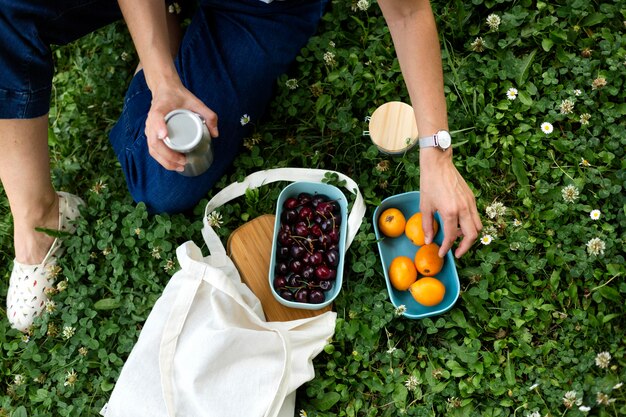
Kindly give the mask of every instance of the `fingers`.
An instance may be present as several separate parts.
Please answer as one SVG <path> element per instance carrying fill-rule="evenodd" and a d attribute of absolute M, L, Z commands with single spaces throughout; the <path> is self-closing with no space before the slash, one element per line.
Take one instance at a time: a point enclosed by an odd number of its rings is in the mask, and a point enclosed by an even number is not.
<path fill-rule="evenodd" d="M 150 155 L 160 164 L 166 169 L 179 172 L 183 172 L 186 162 L 186 156 L 172 150 L 160 139 L 152 138 L 154 139 L 148 139 L 148 146 Z"/>
<path fill-rule="evenodd" d="M 433 212 L 429 210 L 430 211 L 422 211 L 422 227 L 424 234 L 425 244 L 429 244 L 433 241 L 434 237 L 433 223 Z"/>
<path fill-rule="evenodd" d="M 206 125 L 212 138 L 215 138 L 219 136 L 218 125 L 218 118 L 216 113 L 209 109 L 204 106 L 202 112 L 198 112 L 204 120 L 204 122 Z"/>
<path fill-rule="evenodd" d="M 443 258 L 447 252 L 451 249 L 454 242 L 458 236 L 458 221 L 456 215 L 449 214 L 449 215 L 442 216 L 443 225 L 443 240 L 439 250 L 439 257 Z"/>
<path fill-rule="evenodd" d="M 467 213 L 467 215 L 460 217 L 460 224 L 461 230 L 463 237 L 455 252 L 455 257 L 459 258 L 465 254 L 470 248 L 478 236 L 478 232 L 482 226 L 482 224 L 479 229 L 474 222 L 475 219 Z"/>
<path fill-rule="evenodd" d="M 168 170 L 182 172 L 186 163 L 186 156 L 170 149 L 164 142 L 167 135 L 167 128 L 163 114 L 156 109 L 150 111 L 147 119 L 145 132 L 148 144 L 149 154 L 161 165 Z"/>

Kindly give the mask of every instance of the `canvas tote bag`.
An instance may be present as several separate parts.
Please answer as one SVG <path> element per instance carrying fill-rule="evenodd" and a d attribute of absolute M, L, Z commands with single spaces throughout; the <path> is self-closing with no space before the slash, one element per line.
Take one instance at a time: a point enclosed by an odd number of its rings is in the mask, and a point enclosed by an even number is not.
<path fill-rule="evenodd" d="M 239 274 L 216 233 L 208 223 L 207 215 L 231 200 L 244 194 L 246 189 L 277 181 L 299 181 L 320 182 L 329 171 L 300 168 L 280 168 L 253 173 L 240 182 L 229 185 L 214 196 L 206 206 L 202 234 L 211 255 L 204 257 L 195 243 L 188 241 L 176 249 L 181 269 L 173 275 L 148 317 L 137 342 L 125 363 L 109 400 L 101 411 L 104 417 L 275 417 L 293 417 L 295 408 L 295 390 L 314 377 L 313 360 L 334 333 L 336 313 L 330 311 L 312 318 L 283 322 L 266 322 L 259 299 L 241 282 Z M 346 189 L 356 195 L 348 220 L 346 249 L 353 240 L 365 215 L 365 206 L 357 184 L 342 173 L 334 173 L 346 183 Z"/>

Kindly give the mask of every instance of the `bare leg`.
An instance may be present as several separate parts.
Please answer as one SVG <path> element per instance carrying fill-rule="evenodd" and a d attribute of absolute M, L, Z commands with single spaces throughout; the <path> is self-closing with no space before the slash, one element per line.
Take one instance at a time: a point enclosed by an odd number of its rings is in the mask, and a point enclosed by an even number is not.
<path fill-rule="evenodd" d="M 52 229 L 58 229 L 58 198 L 51 182 L 48 143 L 48 115 L 33 119 L 4 119 L 0 121 L 0 177 L 9 202 L 14 221 L 14 243 L 16 260 L 25 264 L 36 264 L 42 261 L 55 238 L 35 230 L 36 226 Z"/>

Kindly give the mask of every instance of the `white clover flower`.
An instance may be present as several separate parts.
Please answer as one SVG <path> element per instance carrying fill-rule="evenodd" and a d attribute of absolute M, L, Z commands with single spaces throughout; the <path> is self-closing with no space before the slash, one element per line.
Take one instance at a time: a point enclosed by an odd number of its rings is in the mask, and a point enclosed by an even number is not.
<path fill-rule="evenodd" d="M 597 77 L 599 78 L 594 79 L 592 83 L 592 89 L 594 90 L 599 89 L 606 86 L 607 84 L 606 78 L 602 77 Z"/>
<path fill-rule="evenodd" d="M 493 237 L 498 235 L 498 230 L 495 225 L 489 224 L 491 225 L 487 225 L 483 228 L 482 233 L 484 235 L 489 235 Z"/>
<path fill-rule="evenodd" d="M 62 334 L 63 334 L 63 338 L 66 340 L 70 339 L 75 333 L 76 328 L 69 326 L 64 326 Z"/>
<path fill-rule="evenodd" d="M 595 360 L 595 364 L 600 368 L 604 368 L 602 369 L 608 368 L 611 359 L 611 355 L 610 353 L 605 351 L 606 352 L 601 352 L 597 354 Z"/>
<path fill-rule="evenodd" d="M 580 411 L 584 413 L 590 412 L 591 408 L 587 406 L 581 405 L 579 408 Z"/>
<path fill-rule="evenodd" d="M 406 306 L 402 304 L 397 307 L 396 307 L 395 311 L 395 315 L 398 316 L 399 316 L 403 315 L 406 311 Z"/>
<path fill-rule="evenodd" d="M 552 124 L 549 122 L 543 122 L 541 125 L 541 129 L 545 134 L 549 134 L 553 132 L 554 129 Z"/>
<path fill-rule="evenodd" d="M 78 351 L 79 355 L 84 356 L 86 356 L 88 353 L 88 349 L 85 347 L 83 346 L 78 349 Z"/>
<path fill-rule="evenodd" d="M 574 405 L 578 405 L 582 404 L 582 400 L 577 398 L 577 394 L 576 391 L 570 391 L 566 392 L 563 398 L 563 403 L 565 407 L 569 409 L 573 407 Z"/>
<path fill-rule="evenodd" d="M 101 180 L 99 180 L 91 187 L 90 191 L 96 194 L 100 194 L 103 190 L 107 188 L 107 184 L 105 183 Z"/>
<path fill-rule="evenodd" d="M 527 412 L 527 417 L 541 417 L 541 413 L 540 415 L 539 411 L 533 411 L 533 412 L 529 414 Z"/>
<path fill-rule="evenodd" d="M 359 0 L 357 3 L 357 8 L 362 11 L 366 11 L 369 8 L 370 4 L 368 0 Z"/>
<path fill-rule="evenodd" d="M 156 259 L 161 259 L 161 252 L 162 250 L 160 246 L 156 246 L 152 249 L 151 254 L 151 256 Z"/>
<path fill-rule="evenodd" d="M 27 343 L 30 341 L 30 336 L 27 334 L 23 334 L 21 338 L 22 342 Z"/>
<path fill-rule="evenodd" d="M 486 22 L 489 27 L 492 31 L 497 31 L 501 23 L 501 19 L 498 15 L 494 14 L 490 14 L 486 19 Z"/>
<path fill-rule="evenodd" d="M 484 245 L 488 245 L 493 241 L 493 237 L 491 235 L 487 234 L 481 237 L 480 242 Z"/>
<path fill-rule="evenodd" d="M 494 218 L 504 216 L 507 208 L 500 202 L 495 202 L 490 205 L 486 207 L 486 212 L 489 218 L 494 219 Z"/>
<path fill-rule="evenodd" d="M 521 243 L 519 242 L 511 242 L 510 245 L 510 250 L 512 251 L 516 251 L 520 249 L 521 247 Z"/>
<path fill-rule="evenodd" d="M 482 52 L 484 51 L 484 47 L 485 45 L 482 37 L 477 37 L 470 45 L 473 51 L 478 52 Z"/>
<path fill-rule="evenodd" d="M 22 385 L 26 382 L 26 378 L 21 374 L 16 374 L 14 377 L 14 385 L 18 386 Z"/>
<path fill-rule="evenodd" d="M 605 242 L 598 238 L 592 238 L 586 243 L 588 253 L 593 256 L 603 255 L 606 247 Z M 606 368 L 608 365 L 608 361 L 610 361 L 611 355 L 607 352 L 601 352 L 596 358 L 596 365 L 602 368 Z M 606 362 L 606 366 L 601 366 L 605 357 L 607 357 Z M 601 358 L 600 355 L 605 355 Z"/>
<path fill-rule="evenodd" d="M 516 217 L 513 221 L 513 226 L 518 227 L 522 226 L 522 222 L 518 219 Z"/>
<path fill-rule="evenodd" d="M 57 284 L 56 288 L 58 292 L 62 292 L 66 290 L 68 286 L 68 282 L 66 278 L 65 280 L 59 281 Z"/>
<path fill-rule="evenodd" d="M 168 259 L 166 262 L 166 263 L 163 268 L 165 272 L 171 272 L 175 267 L 175 263 L 172 259 Z"/>
<path fill-rule="evenodd" d="M 297 79 L 292 79 L 294 78 L 286 80 L 285 85 L 288 89 L 293 90 L 297 88 L 298 87 L 298 83 Z"/>
<path fill-rule="evenodd" d="M 328 51 L 324 53 L 323 57 L 324 61 L 327 65 L 331 65 L 335 64 L 335 55 L 333 52 L 329 51 Z"/>
<path fill-rule="evenodd" d="M 573 112 L 574 107 L 574 103 L 573 101 L 569 99 L 565 99 L 564 101 L 563 99 L 560 105 L 560 113 L 563 114 L 569 114 Z"/>
<path fill-rule="evenodd" d="M 597 220 L 601 217 L 601 213 L 600 210 L 596 209 L 595 209 L 590 212 L 590 218 L 593 220 Z"/>
<path fill-rule="evenodd" d="M 575 89 L 573 92 L 575 96 L 580 96 L 582 93 L 583 92 L 579 89 Z"/>
<path fill-rule="evenodd" d="M 73 386 L 77 380 L 78 378 L 77 373 L 72 369 L 72 370 L 67 372 L 65 380 L 64 386 Z"/>
<path fill-rule="evenodd" d="M 615 399 L 610 398 L 607 394 L 601 392 L 597 392 L 596 400 L 597 404 L 602 405 L 609 405 L 615 402 Z"/>
<path fill-rule="evenodd" d="M 509 88 L 506 94 L 508 99 L 510 100 L 514 100 L 516 99 L 518 94 L 518 90 L 515 88 Z"/>
<path fill-rule="evenodd" d="M 336 45 L 334 41 L 329 41 L 329 45 L 331 48 L 335 48 Z"/>
<path fill-rule="evenodd" d="M 410 391 L 414 391 L 417 387 L 419 385 L 419 381 L 418 380 L 414 375 L 410 375 L 405 382 L 405 387 Z"/>
<path fill-rule="evenodd" d="M 54 301 L 50 300 L 46 300 L 45 305 L 45 310 L 49 313 L 51 313 L 55 311 L 56 309 L 56 304 Z"/>
<path fill-rule="evenodd" d="M 387 350 L 388 355 L 389 354 L 393 354 L 397 349 L 397 348 L 393 346 L 391 347 Z"/>
<path fill-rule="evenodd" d="M 250 123 L 251 119 L 249 115 L 248 114 L 244 114 L 240 119 L 240 122 L 241 126 L 244 126 Z"/>
<path fill-rule="evenodd" d="M 562 197 L 566 203 L 573 203 L 579 196 L 579 191 L 577 187 L 573 185 L 570 184 L 562 189 Z"/>
<path fill-rule="evenodd" d="M 168 6 L 168 12 L 171 14 L 179 14 L 181 13 L 181 9 L 180 5 L 176 2 L 175 2 Z"/>
<path fill-rule="evenodd" d="M 212 211 L 207 217 L 207 221 L 208 223 L 211 227 L 220 228 L 223 223 L 222 219 L 222 215 L 218 212 L 216 211 Z"/>
<path fill-rule="evenodd" d="M 579 121 L 581 124 L 582 125 L 588 125 L 591 117 L 592 116 L 588 113 L 584 113 L 580 115 Z"/>

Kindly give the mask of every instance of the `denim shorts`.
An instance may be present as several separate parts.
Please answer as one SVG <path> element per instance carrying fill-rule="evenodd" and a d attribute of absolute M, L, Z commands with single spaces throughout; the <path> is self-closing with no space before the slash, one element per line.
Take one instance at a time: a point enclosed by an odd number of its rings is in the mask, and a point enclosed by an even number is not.
<path fill-rule="evenodd" d="M 197 177 L 186 177 L 162 167 L 149 155 L 144 129 L 151 101 L 151 95 L 141 70 L 135 75 L 126 93 L 122 113 L 109 135 L 112 146 L 120 162 L 131 194 L 137 202 L 145 202 L 150 212 L 182 212 L 193 208 L 226 171 L 241 148 L 244 137 L 250 134 L 251 125 L 259 121 L 270 101 L 279 75 L 285 73 L 301 49 L 315 32 L 328 0 L 295 0 L 277 1 L 267 4 L 258 0 L 200 0 L 186 29 L 175 63 L 183 84 L 218 115 L 219 138 L 214 139 L 214 163 L 208 171 Z M 31 118 L 47 114 L 49 107 L 53 69 L 50 45 L 64 45 L 122 17 L 116 0 L 50 0 L 20 1 L 0 0 L 0 118 Z M 241 119 L 244 114 L 250 116 L 251 124 L 242 126 Z"/>

